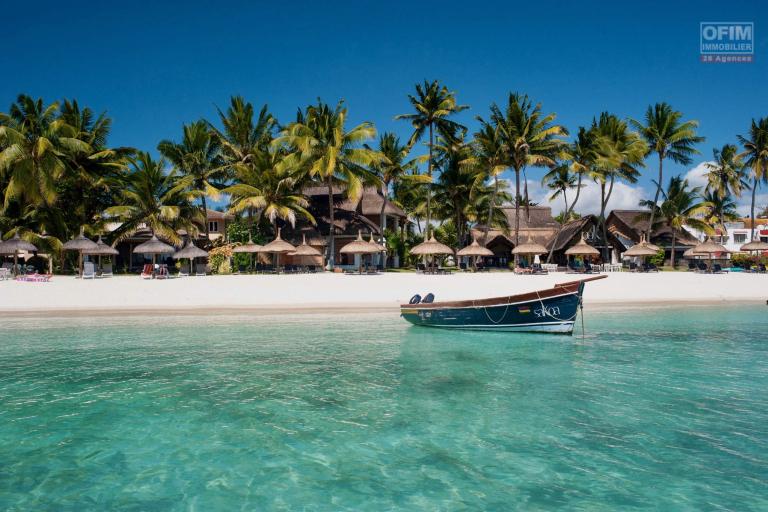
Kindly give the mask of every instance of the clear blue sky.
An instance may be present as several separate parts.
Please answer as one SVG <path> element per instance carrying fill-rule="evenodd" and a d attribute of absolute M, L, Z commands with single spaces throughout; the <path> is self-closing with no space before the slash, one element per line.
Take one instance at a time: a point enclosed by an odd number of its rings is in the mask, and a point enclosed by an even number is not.
<path fill-rule="evenodd" d="M 701 132 L 708 140 L 700 148 L 704 156 L 746 130 L 752 117 L 768 116 L 768 22 L 768 7 L 761 1 L 667 1 L 659 2 L 398 2 L 390 1 L 324 2 L 175 2 L 14 3 L 3 5 L 4 52 L 0 53 L 0 109 L 5 110 L 20 91 L 47 99 L 75 98 L 97 110 L 106 110 L 115 121 L 111 143 L 153 150 L 161 138 L 179 138 L 182 123 L 215 116 L 215 106 L 225 107 L 231 94 L 239 94 L 259 106 L 266 102 L 279 119 L 290 120 L 297 109 L 319 97 L 328 102 L 346 99 L 352 122 L 373 121 L 379 130 L 393 130 L 407 138 L 411 127 L 392 116 L 410 111 L 406 97 L 417 81 L 436 78 L 457 92 L 459 101 L 472 107 L 460 119 L 474 129 L 476 114 L 486 116 L 490 102 L 503 102 L 509 90 L 529 93 L 573 132 L 602 110 L 639 119 L 648 104 L 663 100 L 701 122 Z M 699 62 L 699 23 L 703 21 L 754 21 L 756 39 L 754 64 L 704 64 Z M 651 172 L 640 184 L 648 187 Z M 672 173 L 688 169 L 671 166 Z"/>

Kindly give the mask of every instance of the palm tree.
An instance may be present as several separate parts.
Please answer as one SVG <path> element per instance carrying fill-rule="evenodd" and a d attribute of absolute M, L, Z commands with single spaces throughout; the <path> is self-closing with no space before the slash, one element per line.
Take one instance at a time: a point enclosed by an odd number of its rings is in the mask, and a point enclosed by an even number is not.
<path fill-rule="evenodd" d="M 24 204 L 42 204 L 51 205 L 55 202 L 57 194 L 56 185 L 65 173 L 67 162 L 67 155 L 91 150 L 88 144 L 76 138 L 75 130 L 57 117 L 59 106 L 57 101 L 45 107 L 42 99 L 35 99 L 22 94 L 11 107 L 8 114 L 0 113 L 0 166 L 0 176 L 7 179 L 4 201 L 5 208 L 15 199 Z"/>
<path fill-rule="evenodd" d="M 590 174 L 593 179 L 600 185 L 601 195 L 601 202 L 600 219 L 605 253 L 603 258 L 606 262 L 609 258 L 606 219 L 605 212 L 613 191 L 616 180 L 620 180 L 630 183 L 635 183 L 639 174 L 638 168 L 643 166 L 644 157 L 647 152 L 647 146 L 638 133 L 630 131 L 626 122 L 609 113 L 603 112 L 598 120 L 593 122 L 592 128 L 596 136 L 596 153 L 595 164 Z"/>
<path fill-rule="evenodd" d="M 666 191 L 662 191 L 662 202 L 659 206 L 651 200 L 642 200 L 639 205 L 649 209 L 649 213 L 644 213 L 639 216 L 643 220 L 649 219 L 652 212 L 657 209 L 658 217 L 669 225 L 672 233 L 671 248 L 671 267 L 676 268 L 676 244 L 677 234 L 683 231 L 685 226 L 707 233 L 711 232 L 709 225 L 702 217 L 709 210 L 706 202 L 702 200 L 701 188 L 697 187 L 691 188 L 688 181 L 676 176 L 671 178 Z"/>
<path fill-rule="evenodd" d="M 562 196 L 564 203 L 564 210 L 563 221 L 558 228 L 553 241 L 547 261 L 550 262 L 564 224 L 568 222 L 573 206 L 578 199 L 578 195 L 581 187 L 582 172 L 572 172 L 572 166 L 567 163 L 562 163 L 551 170 L 543 177 L 542 184 L 552 192 L 549 198 L 549 202 L 557 199 L 557 197 Z M 573 204 L 569 204 L 567 193 L 574 188 L 577 189 L 577 195 Z"/>
<path fill-rule="evenodd" d="M 401 119 L 410 121 L 414 129 L 408 145 L 412 145 L 423 138 L 424 134 L 428 132 L 429 140 L 428 153 L 426 217 L 426 238 L 429 238 L 431 217 L 431 187 L 434 164 L 433 153 L 434 138 L 436 134 L 449 141 L 454 141 L 458 138 L 462 138 L 466 131 L 466 127 L 448 118 L 470 107 L 457 104 L 454 92 L 439 84 L 437 80 L 430 82 L 425 80 L 423 84 L 415 84 L 416 95 L 407 95 L 415 113 L 398 115 L 394 119 Z"/>
<path fill-rule="evenodd" d="M 736 146 L 731 144 L 726 144 L 721 149 L 713 148 L 713 162 L 706 162 L 705 165 L 707 172 L 706 177 L 708 182 L 706 188 L 719 194 L 722 196 L 729 195 L 740 197 L 743 189 L 750 187 L 744 178 L 744 166 L 737 152 L 738 150 Z"/>
<path fill-rule="evenodd" d="M 268 111 L 267 105 L 263 106 L 258 115 L 254 120 L 255 111 L 253 105 L 239 96 L 235 96 L 230 99 L 230 105 L 225 112 L 217 108 L 219 119 L 223 129 L 221 130 L 209 123 L 209 127 L 217 139 L 226 162 L 231 165 L 246 164 L 255 153 L 267 151 L 272 141 L 277 121 Z"/>
<path fill-rule="evenodd" d="M 483 242 L 487 243 L 487 236 L 492 224 L 493 214 L 496 204 L 496 200 L 499 193 L 499 176 L 508 168 L 505 158 L 504 146 L 500 137 L 500 131 L 498 127 L 484 121 L 478 117 L 481 124 L 480 130 L 474 134 L 474 139 L 471 144 L 472 154 L 466 159 L 462 163 L 466 172 L 472 173 L 479 182 L 472 190 L 481 190 L 480 186 L 488 180 L 493 180 L 493 191 L 488 202 L 488 211 L 483 233 Z"/>
<path fill-rule="evenodd" d="M 302 164 L 296 154 L 287 154 L 278 147 L 266 153 L 260 153 L 253 158 L 252 165 L 241 168 L 237 175 L 237 182 L 221 191 L 232 196 L 229 213 L 236 214 L 248 210 L 255 210 L 268 219 L 276 234 L 278 217 L 294 226 L 298 213 L 315 225 L 315 219 L 307 209 L 309 203 L 298 188 L 299 180 Z"/>
<path fill-rule="evenodd" d="M 335 218 L 333 196 L 334 185 L 345 186 L 347 197 L 354 198 L 361 196 L 364 183 L 376 184 L 379 179 L 365 166 L 370 166 L 381 160 L 380 154 L 361 145 L 367 140 L 373 138 L 377 133 L 372 123 L 364 122 L 347 131 L 346 126 L 347 110 L 341 100 L 334 109 L 319 100 L 317 105 L 308 106 L 305 113 L 299 112 L 296 122 L 290 124 L 274 142 L 275 145 L 285 145 L 298 151 L 302 160 L 306 162 L 306 176 L 327 187 L 330 223 L 328 237 L 328 267 L 333 270 L 335 255 L 335 241 L 334 234 Z"/>
<path fill-rule="evenodd" d="M 219 189 L 226 170 L 221 153 L 220 139 L 213 134 L 205 121 L 201 120 L 187 125 L 183 125 L 183 134 L 182 141 L 178 143 L 165 139 L 158 144 L 158 150 L 178 171 L 180 176 L 185 177 L 192 196 L 201 199 L 200 207 L 202 216 L 207 219 L 207 198 L 218 199 L 220 194 Z M 210 240 L 210 229 L 209 224 L 206 220 L 204 228 L 207 240 Z"/>
<path fill-rule="evenodd" d="M 401 182 L 424 183 L 427 177 L 418 174 L 417 159 L 407 159 L 411 149 L 411 145 L 402 145 L 398 137 L 394 133 L 386 132 L 380 135 L 378 143 L 378 150 L 381 160 L 377 162 L 372 163 L 371 168 L 381 182 L 383 199 L 380 214 L 380 222 L 382 241 L 386 227 L 386 219 L 385 210 L 390 193 L 390 185 Z M 366 143 L 365 148 L 373 150 Z"/>
<path fill-rule="evenodd" d="M 188 184 L 185 180 L 179 178 L 176 170 L 165 172 L 166 162 L 162 159 L 154 161 L 148 153 L 138 152 L 137 156 L 131 159 L 131 171 L 126 178 L 125 186 L 121 192 L 118 205 L 107 208 L 104 213 L 107 218 L 118 218 L 122 223 L 114 232 L 117 241 L 124 240 L 143 227 L 148 227 L 153 233 L 174 244 L 182 243 L 177 230 L 186 229 L 189 236 L 194 236 L 206 219 L 192 203 L 193 196 L 186 191 Z"/>
<path fill-rule="evenodd" d="M 524 184 L 525 193 L 523 198 L 520 194 L 520 173 L 523 172 L 525 179 L 525 170 L 527 166 L 542 167 L 553 167 L 558 153 L 565 143 L 560 137 L 569 135 L 563 126 L 555 124 L 556 114 L 542 114 L 541 104 L 534 105 L 527 95 L 510 92 L 504 112 L 495 103 L 491 107 L 491 121 L 499 130 L 499 136 L 504 147 L 505 163 L 515 171 L 515 209 L 516 213 L 515 230 L 515 246 L 519 245 L 519 213 L 521 203 L 528 203 L 527 178 Z M 518 260 L 517 254 L 515 260 L 516 264 Z"/>
<path fill-rule="evenodd" d="M 663 163 L 665 159 L 670 159 L 676 163 L 686 165 L 692 162 L 691 156 L 699 153 L 694 146 L 698 143 L 703 142 L 706 138 L 696 135 L 698 120 L 682 121 L 683 114 L 678 111 L 674 111 L 669 104 L 662 102 L 648 107 L 643 122 L 631 120 L 633 127 L 638 131 L 648 144 L 648 154 L 655 152 L 658 156 L 659 161 L 657 186 L 654 201 L 658 202 L 663 181 Z M 656 209 L 651 209 L 647 232 L 648 239 L 650 239 Z"/>
<path fill-rule="evenodd" d="M 737 206 L 731 195 L 721 195 L 713 191 L 705 191 L 702 197 L 705 208 L 705 220 L 707 224 L 713 228 L 721 228 L 721 236 L 727 236 L 726 222 L 737 221 L 740 217 L 737 211 Z"/>
<path fill-rule="evenodd" d="M 753 119 L 751 124 L 749 136 L 747 137 L 739 135 L 738 139 L 744 148 L 743 152 L 739 154 L 740 158 L 744 159 L 745 166 L 750 169 L 752 184 L 751 211 L 750 209 L 751 227 L 751 232 L 750 241 L 753 240 L 755 229 L 755 198 L 759 183 L 768 180 L 768 117 L 759 119 L 757 122 Z"/>

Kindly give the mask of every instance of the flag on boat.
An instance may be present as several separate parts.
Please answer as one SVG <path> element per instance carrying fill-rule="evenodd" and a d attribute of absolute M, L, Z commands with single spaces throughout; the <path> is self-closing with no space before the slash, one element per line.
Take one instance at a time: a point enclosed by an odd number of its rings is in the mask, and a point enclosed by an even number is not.
<path fill-rule="evenodd" d="M 531 312 L 531 310 L 529 306 L 521 306 L 517 308 L 520 314 L 521 313 L 526 314 Z"/>

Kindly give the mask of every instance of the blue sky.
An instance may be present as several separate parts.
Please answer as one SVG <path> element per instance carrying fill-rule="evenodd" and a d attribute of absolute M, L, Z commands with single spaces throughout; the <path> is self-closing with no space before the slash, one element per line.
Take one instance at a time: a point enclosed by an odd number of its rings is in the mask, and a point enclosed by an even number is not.
<path fill-rule="evenodd" d="M 768 6 L 762 2 L 665 2 L 382 2 L 165 2 L 37 3 L 4 5 L 4 50 L 0 55 L 0 109 L 5 110 L 20 91 L 50 100 L 73 97 L 99 111 L 106 110 L 115 121 L 111 143 L 153 150 L 161 138 L 179 138 L 182 124 L 202 117 L 214 119 L 217 106 L 225 107 L 231 94 L 239 94 L 259 106 L 266 102 L 279 119 L 292 119 L 296 110 L 319 97 L 332 103 L 345 98 L 352 122 L 371 121 L 381 130 L 397 131 L 404 139 L 411 133 L 409 125 L 392 117 L 410 111 L 406 96 L 421 79 L 438 79 L 457 92 L 459 101 L 472 107 L 459 118 L 474 129 L 476 115 L 486 116 L 491 102 L 502 103 L 510 90 L 524 92 L 558 115 L 558 121 L 574 131 L 604 109 L 621 116 L 640 118 L 648 104 L 664 100 L 701 123 L 700 133 L 707 137 L 695 166 L 711 155 L 712 148 L 735 140 L 735 134 L 746 132 L 751 118 L 768 116 L 768 27 Z M 753 21 L 755 25 L 755 62 L 748 64 L 704 64 L 699 62 L 699 23 L 703 21 Z M 655 161 L 637 186 L 618 189 L 616 206 L 628 205 L 649 191 Z M 686 173 L 690 167 L 668 166 L 670 173 Z"/>

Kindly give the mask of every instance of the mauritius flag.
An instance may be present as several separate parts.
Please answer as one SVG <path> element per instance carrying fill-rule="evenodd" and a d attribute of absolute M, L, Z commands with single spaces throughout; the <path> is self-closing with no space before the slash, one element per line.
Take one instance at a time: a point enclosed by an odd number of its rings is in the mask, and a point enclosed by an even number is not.
<path fill-rule="evenodd" d="M 518 312 L 522 314 L 527 314 L 531 312 L 531 310 L 529 306 L 519 306 L 518 308 Z"/>

